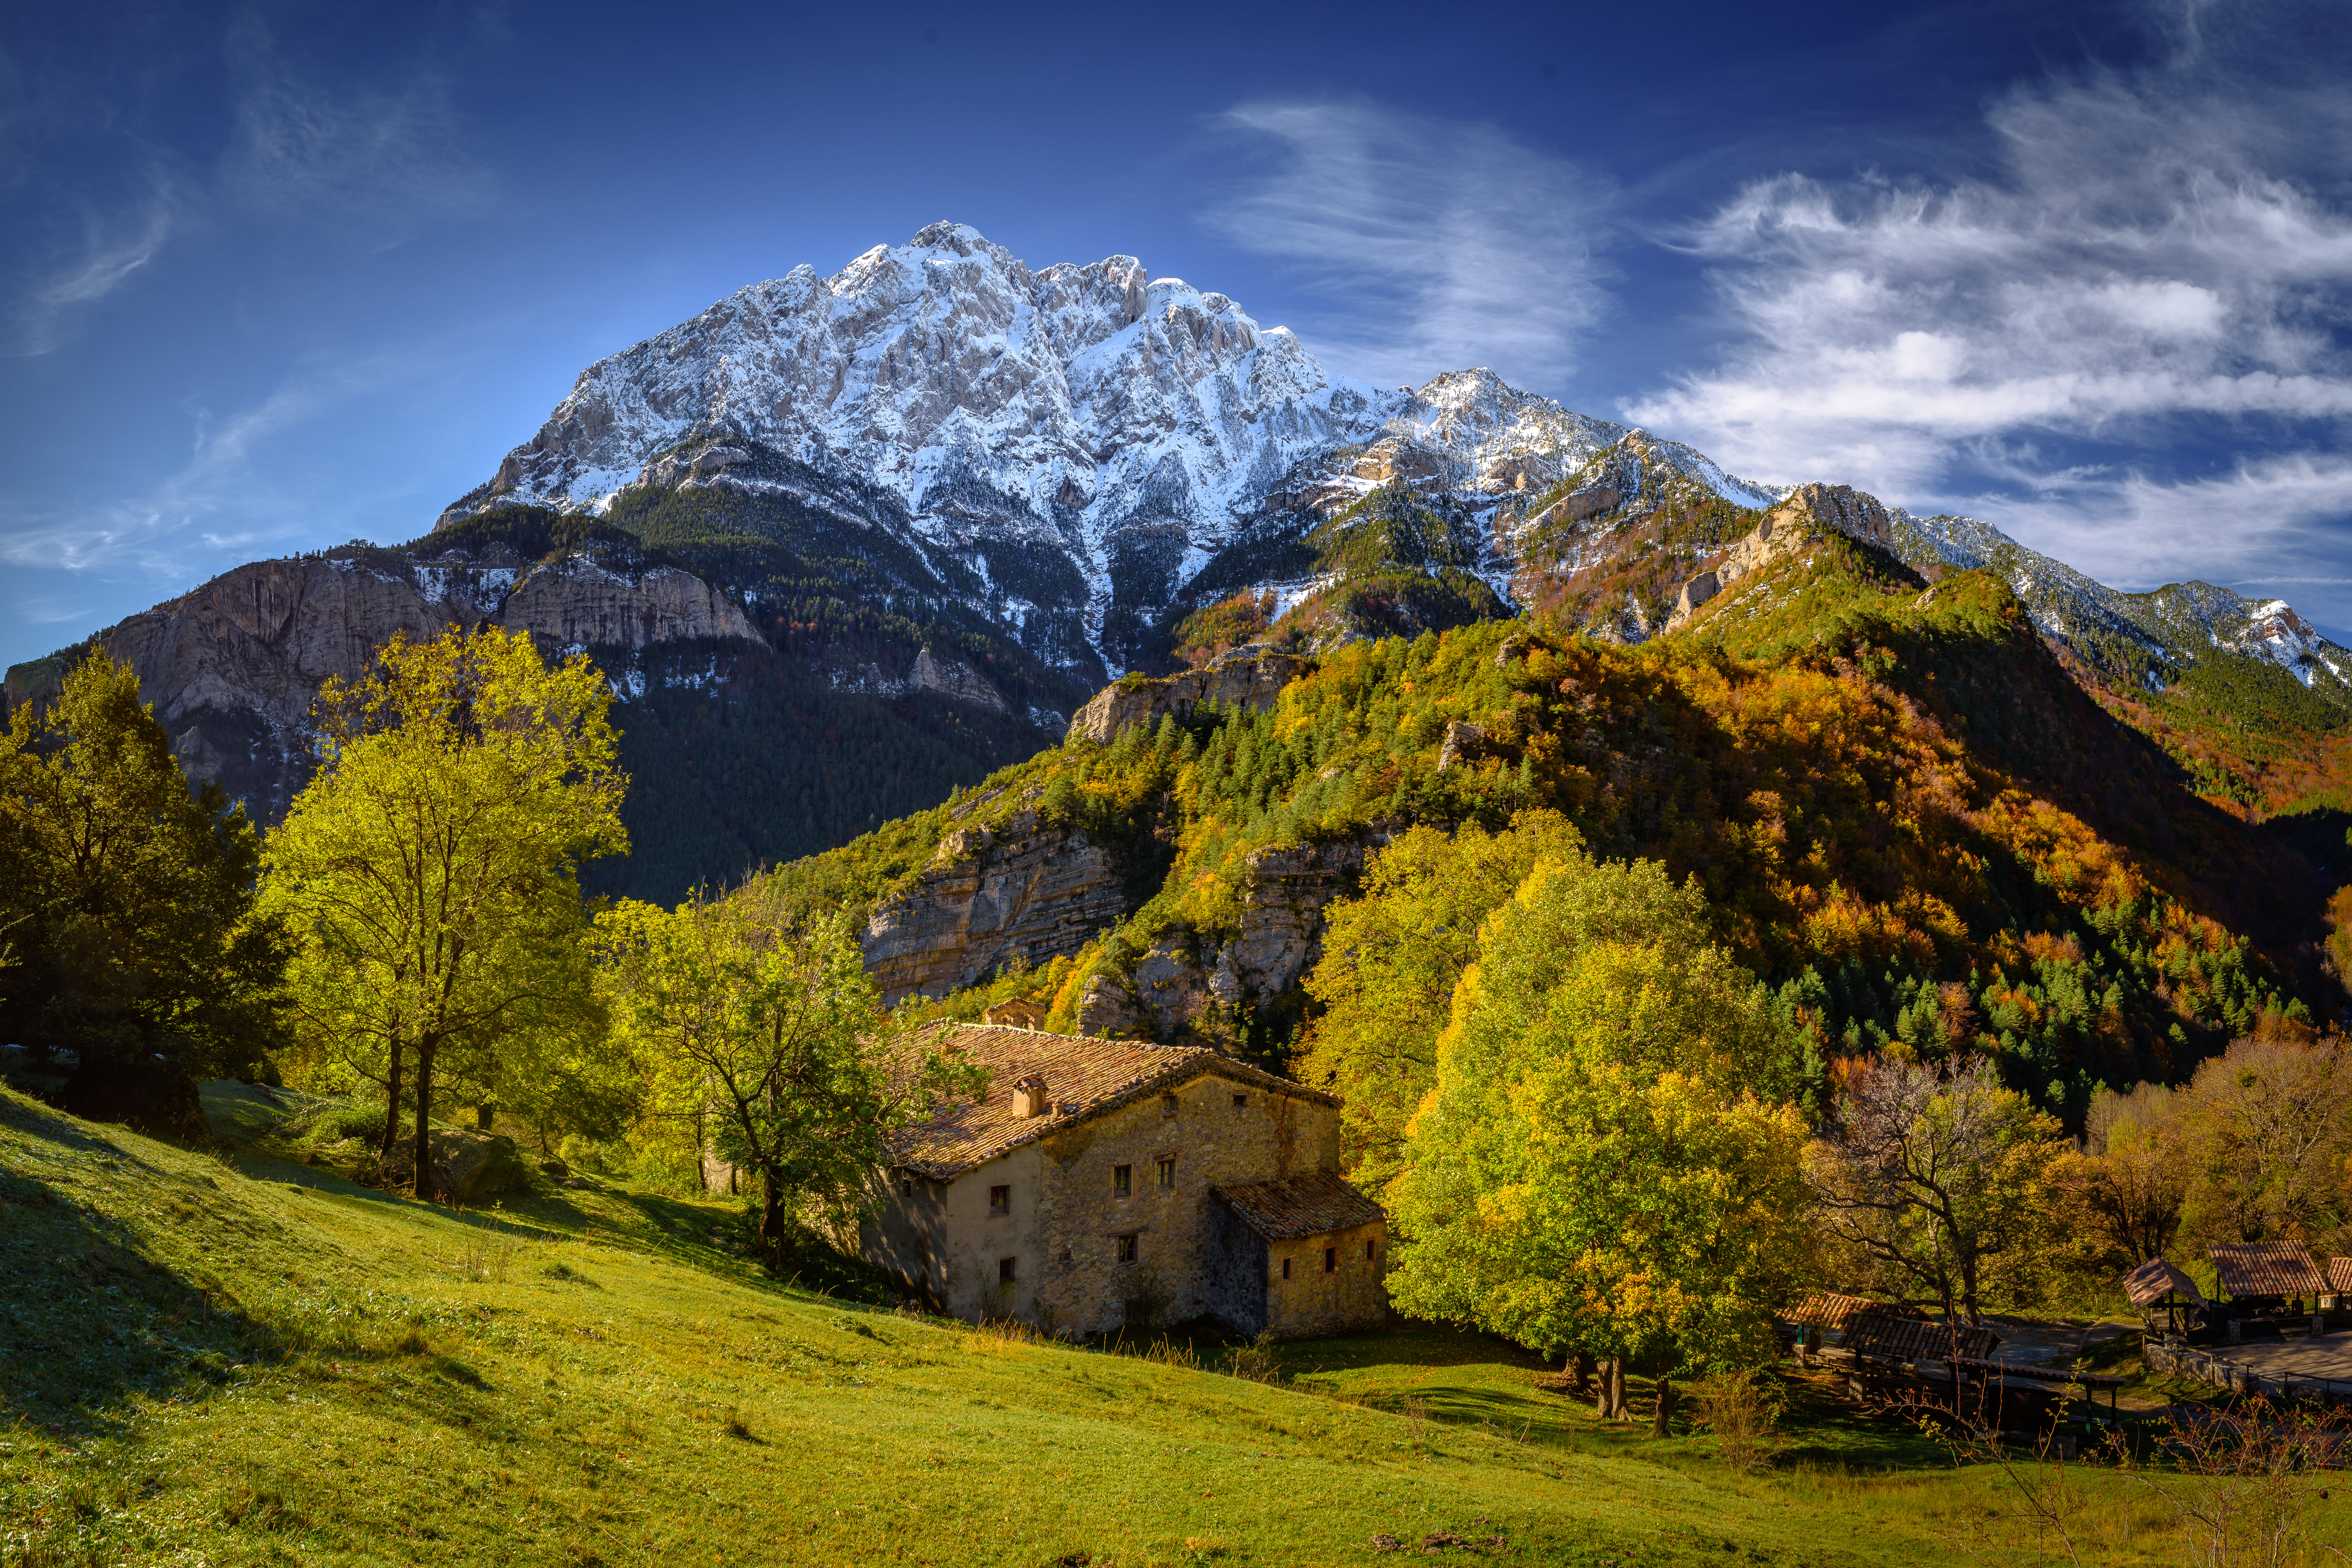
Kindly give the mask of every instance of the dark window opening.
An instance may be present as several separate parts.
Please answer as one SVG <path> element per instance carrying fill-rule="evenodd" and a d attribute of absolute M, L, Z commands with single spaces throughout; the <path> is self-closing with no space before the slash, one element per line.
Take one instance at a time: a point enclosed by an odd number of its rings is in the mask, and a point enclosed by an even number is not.
<path fill-rule="evenodd" d="M 1337 1247 L 1324 1248 L 1324 1271 L 1328 1274 L 1336 1272 L 1337 1263 Z"/>
<path fill-rule="evenodd" d="M 1161 1111 L 1164 1118 L 1173 1118 L 1178 1114 L 1178 1098 L 1173 1094 L 1163 1094 L 1160 1098 Z"/>
<path fill-rule="evenodd" d="M 1368 1238 L 1365 1244 L 1365 1256 L 1368 1262 L 1376 1260 L 1376 1241 Z"/>
<path fill-rule="evenodd" d="M 1171 1157 L 1160 1159 L 1157 1163 L 1158 1186 L 1162 1189 L 1172 1189 L 1175 1184 L 1175 1160 Z"/>
<path fill-rule="evenodd" d="M 1114 1167 L 1113 1177 L 1114 1194 L 1118 1196 L 1129 1196 L 1131 1192 L 1131 1165 L 1120 1164 Z"/>
<path fill-rule="evenodd" d="M 1281 1278 L 1286 1280 L 1292 1279 L 1293 1260 L 1286 1258 L 1282 1260 L 1281 1267 Z"/>
<path fill-rule="evenodd" d="M 990 1188 L 989 1208 L 992 1215 L 1008 1215 L 1010 1207 L 1010 1185 L 994 1185 Z"/>
<path fill-rule="evenodd" d="M 999 1269 L 1000 1284 L 1009 1284 L 1014 1282 L 1016 1268 L 1016 1258 L 1007 1257 L 1000 1259 Z"/>
<path fill-rule="evenodd" d="M 1117 1237 L 1117 1260 L 1122 1264 L 1132 1264 L 1138 1260 L 1139 1237 L 1136 1233 Z"/>
<path fill-rule="evenodd" d="M 1234 1108 L 1240 1109 L 1247 1107 L 1249 1096 L 1244 1093 L 1237 1093 L 1232 1096 L 1232 1102 Z"/>
<path fill-rule="evenodd" d="M 902 1179 L 901 1185 L 902 1196 L 911 1197 L 914 1194 L 915 1188 L 913 1179 Z"/>

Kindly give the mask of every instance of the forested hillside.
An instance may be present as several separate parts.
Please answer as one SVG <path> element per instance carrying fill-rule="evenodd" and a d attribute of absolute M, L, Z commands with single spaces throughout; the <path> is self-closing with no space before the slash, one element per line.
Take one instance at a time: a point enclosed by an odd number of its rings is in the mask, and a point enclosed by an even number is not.
<path fill-rule="evenodd" d="M 2330 879 L 2291 845 L 2200 798 L 2179 764 L 2087 698 L 1998 574 L 1955 572 L 1932 586 L 1887 552 L 1825 529 L 1808 546 L 1741 580 L 1671 635 L 1631 647 L 1577 635 L 1544 616 L 1333 647 L 1265 712 L 1203 709 L 1124 730 L 1108 746 L 1073 740 L 950 802 L 778 874 L 807 897 L 877 908 L 908 890 L 954 829 L 1065 824 L 1113 847 L 1133 891 L 1129 915 L 1078 949 L 944 1006 L 1033 994 L 1064 1029 L 1126 1020 L 1133 1032 L 1223 1038 L 1243 1050 L 1282 1058 L 1313 1032 L 1305 952 L 1278 989 L 1210 984 L 1265 925 L 1269 900 L 1299 896 L 1269 882 L 1267 854 L 1290 847 L 1324 853 L 1339 874 L 1297 922 L 1319 933 L 1322 903 L 1351 888 L 1366 855 L 1419 824 L 1499 832 L 1530 813 L 1557 813 L 1595 856 L 1653 858 L 1701 887 L 1721 939 L 1771 986 L 1776 1006 L 1812 1041 L 1813 1068 L 1895 1042 L 1927 1058 L 1978 1048 L 1996 1056 L 2005 1078 L 2053 1110 L 2079 1117 L 2096 1085 L 2176 1079 L 2270 1010 L 2285 1018 L 2335 1016 L 2343 995 L 2320 962 Z"/>

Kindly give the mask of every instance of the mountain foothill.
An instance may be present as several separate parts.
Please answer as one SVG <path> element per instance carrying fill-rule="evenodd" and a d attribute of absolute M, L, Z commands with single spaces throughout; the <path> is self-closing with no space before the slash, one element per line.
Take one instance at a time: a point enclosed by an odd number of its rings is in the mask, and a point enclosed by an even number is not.
<path fill-rule="evenodd" d="M 632 853 L 593 868 L 591 889 L 668 901 L 752 874 L 856 910 L 885 994 L 954 1012 L 1019 1001 L 1051 1027 L 1183 1040 L 1279 1061 L 1312 1012 L 1325 906 L 1360 888 L 1369 857 L 1416 831 L 1497 833 L 1552 813 L 1599 856 L 1654 858 L 1702 887 L 1728 944 L 1832 1054 L 1951 1037 L 1994 1041 L 2012 1080 L 2055 1110 L 2078 1112 L 2095 1085 L 2177 1078 L 2266 1014 L 2319 1021 L 2342 1015 L 2352 787 L 2352 658 L 2289 608 L 2197 582 L 2120 594 L 1969 517 L 1916 515 L 1824 476 L 1795 487 L 1738 479 L 1682 443 L 1571 412 L 1475 368 L 1391 389 L 1328 373 L 1293 334 L 1127 257 L 1034 270 L 968 226 L 941 223 L 824 277 L 803 266 L 589 367 L 540 430 L 414 541 L 247 563 L 90 639 L 132 667 L 185 772 L 276 821 L 312 767 L 311 700 L 329 676 L 357 677 L 388 637 L 490 623 L 593 658 L 614 689 Z M 76 648 L 8 671 L 11 706 L 54 692 Z"/>

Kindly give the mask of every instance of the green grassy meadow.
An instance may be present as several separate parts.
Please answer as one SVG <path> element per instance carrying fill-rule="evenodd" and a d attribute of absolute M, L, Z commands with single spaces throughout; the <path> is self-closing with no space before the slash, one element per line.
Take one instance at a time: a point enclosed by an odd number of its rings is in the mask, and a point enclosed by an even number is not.
<path fill-rule="evenodd" d="M 1952 1468 L 1920 1440 L 1800 1401 L 1776 1471 L 1734 1475 L 1704 1435 L 1650 1440 L 1640 1423 L 1597 1423 L 1587 1404 L 1538 1390 L 1534 1359 L 1483 1338 L 1430 1330 L 1286 1346 L 1277 1383 L 1227 1376 L 1216 1347 L 1151 1355 L 1054 1344 L 841 1300 L 764 1278 L 727 1247 L 740 1223 L 731 1205 L 559 1188 L 463 1214 L 386 1195 L 270 1151 L 270 1110 L 214 1101 L 215 1120 L 256 1142 L 236 1156 L 188 1151 L 69 1118 L 0 1089 L 0 1563 L 629 1563 L 1315 1564 L 1384 1561 L 1372 1538 L 1454 1533 L 1472 1545 L 1445 1552 L 1559 1563 L 1918 1563 L 1953 1560 L 2003 1521 L 1998 1476 Z M 2141 1509 L 2137 1550 L 2105 1561 L 2168 1562 L 2160 1518 Z"/>

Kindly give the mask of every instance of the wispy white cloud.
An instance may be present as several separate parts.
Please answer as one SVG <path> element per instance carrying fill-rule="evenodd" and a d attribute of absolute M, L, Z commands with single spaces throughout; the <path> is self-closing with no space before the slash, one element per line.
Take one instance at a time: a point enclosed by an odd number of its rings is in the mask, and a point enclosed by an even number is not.
<path fill-rule="evenodd" d="M 2191 578 L 2244 589 L 2294 584 L 2330 587 L 2352 583 L 2342 521 L 2352 514 L 2352 457 L 2298 451 L 2246 459 L 2225 474 L 2178 480 L 2136 472 L 2084 471 L 2046 477 L 2031 493 L 1979 497 L 1967 508 L 2000 519 L 2004 529 L 2113 586 L 2136 590 Z"/>
<path fill-rule="evenodd" d="M 226 194 L 248 206 L 280 215 L 366 221 L 396 231 L 418 217 L 475 208 L 495 194 L 494 177 L 462 144 L 458 116 L 445 82 L 434 73 L 420 74 L 391 89 L 345 81 L 331 87 L 309 79 L 279 53 L 259 19 L 249 16 L 230 34 L 229 55 L 238 83 L 235 132 L 219 169 Z"/>
<path fill-rule="evenodd" d="M 148 265 L 165 243 L 173 226 L 173 199 L 163 181 L 157 180 L 150 197 L 139 209 L 111 221 L 85 213 L 81 245 L 71 258 L 34 279 L 20 296 L 17 306 L 18 352 L 29 354 L 47 353 L 58 344 L 60 319 L 72 308 L 105 299 Z"/>
<path fill-rule="evenodd" d="M 1244 247 L 1293 263 L 1329 295 L 1330 307 L 1300 323 L 1319 357 L 1339 368 L 1391 384 L 1417 383 L 1442 371 L 1485 363 L 1525 385 L 1558 385 L 1572 365 L 1578 342 L 1607 304 L 1595 250 L 1612 205 L 1609 187 L 1564 160 L 1528 147 L 1496 128 L 1396 112 L 1359 103 L 1270 101 L 1240 106 L 1220 118 L 1220 127 L 1254 145 L 1269 164 L 1223 194 L 1206 217 Z"/>
<path fill-rule="evenodd" d="M 1737 340 L 1719 363 L 1625 405 L 1629 416 L 1696 440 L 1729 463 L 1796 479 L 1832 474 L 1899 493 L 1943 488 L 1997 448 L 2012 462 L 2037 434 L 2160 447 L 2184 432 L 2251 431 L 2259 445 L 2308 440 L 2352 416 L 2352 360 L 2340 335 L 2352 308 L 2352 216 L 2340 199 L 2352 167 L 2343 133 L 2352 100 L 2337 84 L 2297 85 L 2248 75 L 2202 52 L 2195 7 L 2173 18 L 2182 51 L 2163 68 L 2021 89 L 1990 110 L 2001 161 L 1998 176 L 1938 184 L 1867 175 L 1834 184 L 1790 174 L 1748 185 L 1685 238 L 1715 271 Z"/>

